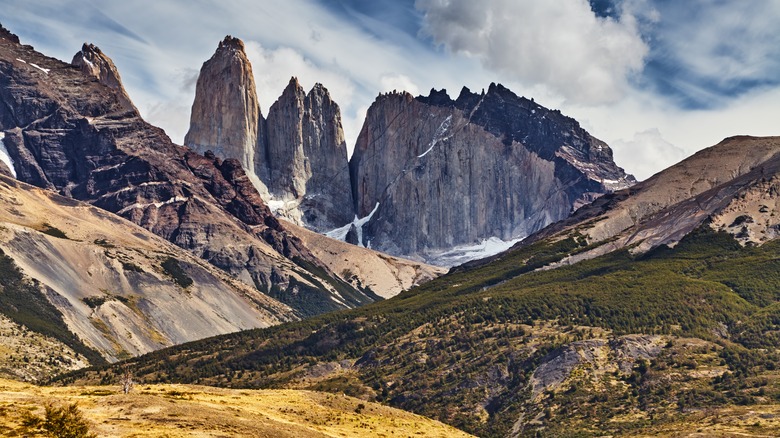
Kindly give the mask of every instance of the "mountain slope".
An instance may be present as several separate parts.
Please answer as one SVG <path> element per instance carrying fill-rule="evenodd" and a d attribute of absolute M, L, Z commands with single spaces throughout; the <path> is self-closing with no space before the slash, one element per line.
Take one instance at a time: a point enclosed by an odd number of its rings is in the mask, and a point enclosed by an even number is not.
<path fill-rule="evenodd" d="M 693 434 L 733 433 L 762 436 L 776 434 L 778 426 L 771 415 L 757 424 L 741 422 L 733 406 L 749 406 L 753 412 L 775 412 L 780 398 L 780 380 L 775 369 L 780 358 L 780 276 L 780 240 L 768 238 L 762 245 L 740 245 L 741 232 L 721 231 L 717 220 L 724 212 L 739 216 L 738 205 L 752 208 L 757 191 L 767 186 L 767 197 L 778 191 L 766 185 L 780 174 L 770 163 L 776 139 L 751 139 L 750 153 L 740 141 L 728 141 L 713 149 L 720 157 L 734 157 L 735 166 L 724 162 L 708 174 L 692 160 L 671 169 L 671 176 L 686 168 L 703 179 L 724 176 L 716 187 L 694 190 L 693 198 L 676 203 L 684 207 L 704 196 L 723 209 L 701 209 L 712 214 L 672 243 L 637 253 L 626 247 L 598 256 L 590 253 L 599 243 L 589 242 L 585 228 L 554 225 L 546 238 L 539 236 L 486 263 L 466 266 L 387 301 L 349 311 L 267 329 L 211 339 L 147 355 L 128 363 L 137 376 L 151 382 L 163 380 L 252 387 L 325 389 L 360 396 L 430 416 L 480 436 L 534 436 L 651 435 L 679 427 Z M 630 191 L 616 194 L 594 208 L 606 215 L 631 197 Z M 76 380 L 93 381 L 109 369 L 95 374 L 79 373 L 61 378 L 64 383 Z M 675 215 L 676 208 L 667 208 L 640 225 L 653 224 Z M 568 266 L 549 267 L 585 253 L 592 257 Z M 643 193 L 669 194 L 668 188 L 646 184 Z M 583 218 L 588 227 L 614 219 L 590 220 L 596 215 Z M 657 185 L 666 181 L 662 173 L 654 180 Z"/>
<path fill-rule="evenodd" d="M 299 318 L 291 308 L 235 280 L 209 264 L 139 227 L 97 208 L 0 176 L 0 250 L 10 272 L 15 270 L 28 279 L 21 282 L 24 287 L 15 298 L 10 296 L 9 277 L 5 276 L 4 303 L 0 311 L 29 329 L 67 341 L 63 333 L 50 333 L 28 322 L 42 312 L 30 314 L 20 313 L 11 310 L 39 295 L 52 304 L 65 325 L 56 331 L 68 331 L 107 360 L 113 361 L 196 339 L 252 328 L 264 327 Z"/>
<path fill-rule="evenodd" d="M 748 241 L 762 242 L 775 237 L 778 223 L 773 214 L 780 209 L 775 200 L 780 168 L 780 137 L 754 137 L 740 136 L 726 139 L 717 145 L 703 150 L 683 161 L 626 190 L 608 195 L 581 209 L 570 217 L 530 237 L 520 245 L 525 245 L 547 238 L 560 238 L 574 233 L 582 235 L 593 248 L 567 261 L 573 262 L 627 247 L 633 247 L 635 251 L 644 252 L 660 245 L 673 244 L 705 221 L 714 221 L 713 227 L 734 234 L 744 243 Z M 744 200 L 749 195 L 755 205 L 748 206 Z M 738 217 L 746 223 L 736 227 L 734 220 Z"/>
<path fill-rule="evenodd" d="M 101 76 L 86 75 L 79 67 L 46 57 L 19 43 L 14 35 L 2 28 L 0 35 L 0 128 L 3 133 L 3 141 L 18 179 L 89 203 L 122 216 L 206 260 L 249 285 L 293 306 L 300 316 L 361 305 L 379 299 L 375 295 L 354 288 L 335 274 L 273 216 L 237 160 L 222 160 L 212 155 L 203 156 L 173 144 L 163 131 L 144 122 L 135 110 L 124 105 L 122 94 L 102 82 Z"/>
<path fill-rule="evenodd" d="M 156 385 L 139 388 L 127 395 L 121 394 L 120 388 L 92 387 L 59 388 L 30 386 L 16 382 L 0 380 L 0 408 L 4 413 L 0 420 L 0 432 L 5 436 L 24 435 L 23 419 L 32 412 L 37 416 L 45 405 L 60 407 L 76 402 L 90 425 L 90 430 L 102 437 L 140 436 L 153 437 L 234 437 L 263 436 L 303 438 L 316 437 L 410 436 L 419 435 L 447 438 L 471 436 L 453 428 L 417 415 L 345 396 L 305 391 L 263 391 L 229 390 L 187 385 Z"/>

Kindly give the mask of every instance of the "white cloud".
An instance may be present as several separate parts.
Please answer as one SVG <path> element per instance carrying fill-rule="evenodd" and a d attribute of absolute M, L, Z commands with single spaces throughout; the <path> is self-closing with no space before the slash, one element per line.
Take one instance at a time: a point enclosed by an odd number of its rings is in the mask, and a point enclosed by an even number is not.
<path fill-rule="evenodd" d="M 627 172 L 632 174 L 639 180 L 643 180 L 651 176 L 659 170 L 670 166 L 680 161 L 686 157 L 686 151 L 665 140 L 657 128 L 653 128 L 635 134 L 631 140 L 618 139 L 611 143 L 616 163 L 623 163 Z"/>
<path fill-rule="evenodd" d="M 380 77 L 380 88 L 379 92 L 402 91 L 406 91 L 415 96 L 419 95 L 420 91 L 416 84 L 408 76 L 401 74 L 386 74 Z"/>
<path fill-rule="evenodd" d="M 267 115 L 270 107 L 278 98 L 293 76 L 297 77 L 302 87 L 307 92 L 317 83 L 322 83 L 336 102 L 350 102 L 354 99 L 355 84 L 344 73 L 320 67 L 293 48 L 281 47 L 274 49 L 266 49 L 261 43 L 254 41 L 245 41 L 246 53 L 252 65 L 255 78 L 259 101 L 264 114 Z"/>
<path fill-rule="evenodd" d="M 628 89 L 629 77 L 643 68 L 648 48 L 639 34 L 635 18 L 624 12 L 619 21 L 595 16 L 587 0 L 540 1 L 536 0 L 489 0 L 478 2 L 471 0 L 417 0 L 416 5 L 425 15 L 424 29 L 438 42 L 453 52 L 478 58 L 488 67 L 503 73 L 529 86 L 544 84 L 567 99 L 581 103 L 594 104 L 611 103 L 622 97 Z"/>

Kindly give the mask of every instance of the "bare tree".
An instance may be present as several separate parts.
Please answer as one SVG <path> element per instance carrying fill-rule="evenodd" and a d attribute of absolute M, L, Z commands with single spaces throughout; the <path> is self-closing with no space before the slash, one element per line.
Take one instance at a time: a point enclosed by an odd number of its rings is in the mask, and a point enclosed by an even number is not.
<path fill-rule="evenodd" d="M 129 368 L 124 368 L 120 377 L 119 382 L 123 389 L 123 394 L 128 394 L 132 389 L 134 384 L 133 375 Z"/>

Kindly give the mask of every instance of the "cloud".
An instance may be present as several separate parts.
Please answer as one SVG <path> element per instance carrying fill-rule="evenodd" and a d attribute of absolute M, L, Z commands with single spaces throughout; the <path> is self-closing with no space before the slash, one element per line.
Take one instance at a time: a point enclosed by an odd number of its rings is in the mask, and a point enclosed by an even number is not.
<path fill-rule="evenodd" d="M 380 92 L 401 91 L 406 91 L 415 96 L 420 94 L 419 87 L 408 76 L 401 74 L 386 74 L 380 77 Z"/>
<path fill-rule="evenodd" d="M 614 102 L 624 96 L 628 89 L 631 76 L 641 71 L 649 49 L 639 34 L 637 23 L 632 15 L 624 13 L 617 19 L 596 16 L 587 0 L 538 1 L 534 0 L 488 0 L 480 2 L 469 0 L 417 0 L 416 5 L 424 14 L 424 31 L 438 43 L 451 51 L 480 59 L 488 68 L 504 73 L 529 86 L 544 84 L 567 99 L 580 103 L 599 104 Z"/>
<path fill-rule="evenodd" d="M 676 104 L 688 108 L 714 108 L 726 105 L 734 98 L 762 86 L 780 84 L 780 34 L 776 30 L 780 15 L 780 3 L 773 0 L 745 0 L 738 2 L 729 2 L 706 0 L 693 0 L 681 2 L 649 2 L 645 0 L 625 0 L 624 7 L 637 17 L 643 32 L 652 43 L 644 80 L 647 86 L 673 99 Z"/>
<path fill-rule="evenodd" d="M 246 52 L 252 66 L 258 92 L 258 96 L 263 113 L 267 115 L 270 107 L 278 98 L 293 76 L 297 77 L 301 85 L 307 93 L 317 83 L 323 84 L 336 102 L 351 102 L 354 96 L 355 84 L 347 75 L 334 69 L 322 68 L 306 57 L 299 51 L 289 47 L 281 47 L 274 49 L 268 49 L 258 42 L 254 41 L 245 41 Z"/>
<path fill-rule="evenodd" d="M 657 128 L 652 128 L 635 134 L 632 139 L 628 140 L 619 139 L 612 142 L 611 144 L 616 162 L 623 163 L 627 172 L 633 174 L 638 180 L 643 180 L 651 176 L 659 170 L 670 166 L 684 159 L 687 155 L 684 149 L 680 148 L 665 140 Z"/>

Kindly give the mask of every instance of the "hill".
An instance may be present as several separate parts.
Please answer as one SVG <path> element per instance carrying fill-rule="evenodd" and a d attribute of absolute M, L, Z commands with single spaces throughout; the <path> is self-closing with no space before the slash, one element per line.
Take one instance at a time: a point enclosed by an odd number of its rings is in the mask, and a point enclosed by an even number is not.
<path fill-rule="evenodd" d="M 773 410 L 780 399 L 780 383 L 777 379 L 780 277 L 779 242 L 744 248 L 726 234 L 702 229 L 674 247 L 636 257 L 624 251 L 569 266 L 512 277 L 491 287 L 496 278 L 495 263 L 476 271 L 453 273 L 386 302 L 264 330 L 230 335 L 153 353 L 128 363 L 143 381 L 197 382 L 208 385 L 275 388 L 304 388 L 343 392 L 431 416 L 480 436 L 531 435 L 541 431 L 546 436 L 653 433 L 683 421 L 713 423 L 712 427 L 730 423 L 728 412 L 738 405 Z M 531 270 L 544 262 L 543 254 L 584 248 L 572 239 L 555 247 L 538 245 L 516 252 L 502 261 Z M 110 380 L 113 368 L 79 375 L 78 381 Z M 776 431 L 777 424 L 764 422 L 756 431 Z"/>
<path fill-rule="evenodd" d="M 57 408 L 77 403 L 92 432 L 101 437 L 145 436 L 150 437 L 232 437 L 263 436 L 304 438 L 313 437 L 413 436 L 420 435 L 435 437 L 468 437 L 465 433 L 426 418 L 395 409 L 345 396 L 295 390 L 263 391 L 231 390 L 189 385 L 155 385 L 137 386 L 130 394 L 123 394 L 119 387 L 73 387 L 63 388 L 39 387 L 12 381 L 0 380 L 0 433 L 4 436 L 22 436 L 23 432 L 22 421 L 30 414 L 41 417 L 45 406 L 51 405 Z"/>

